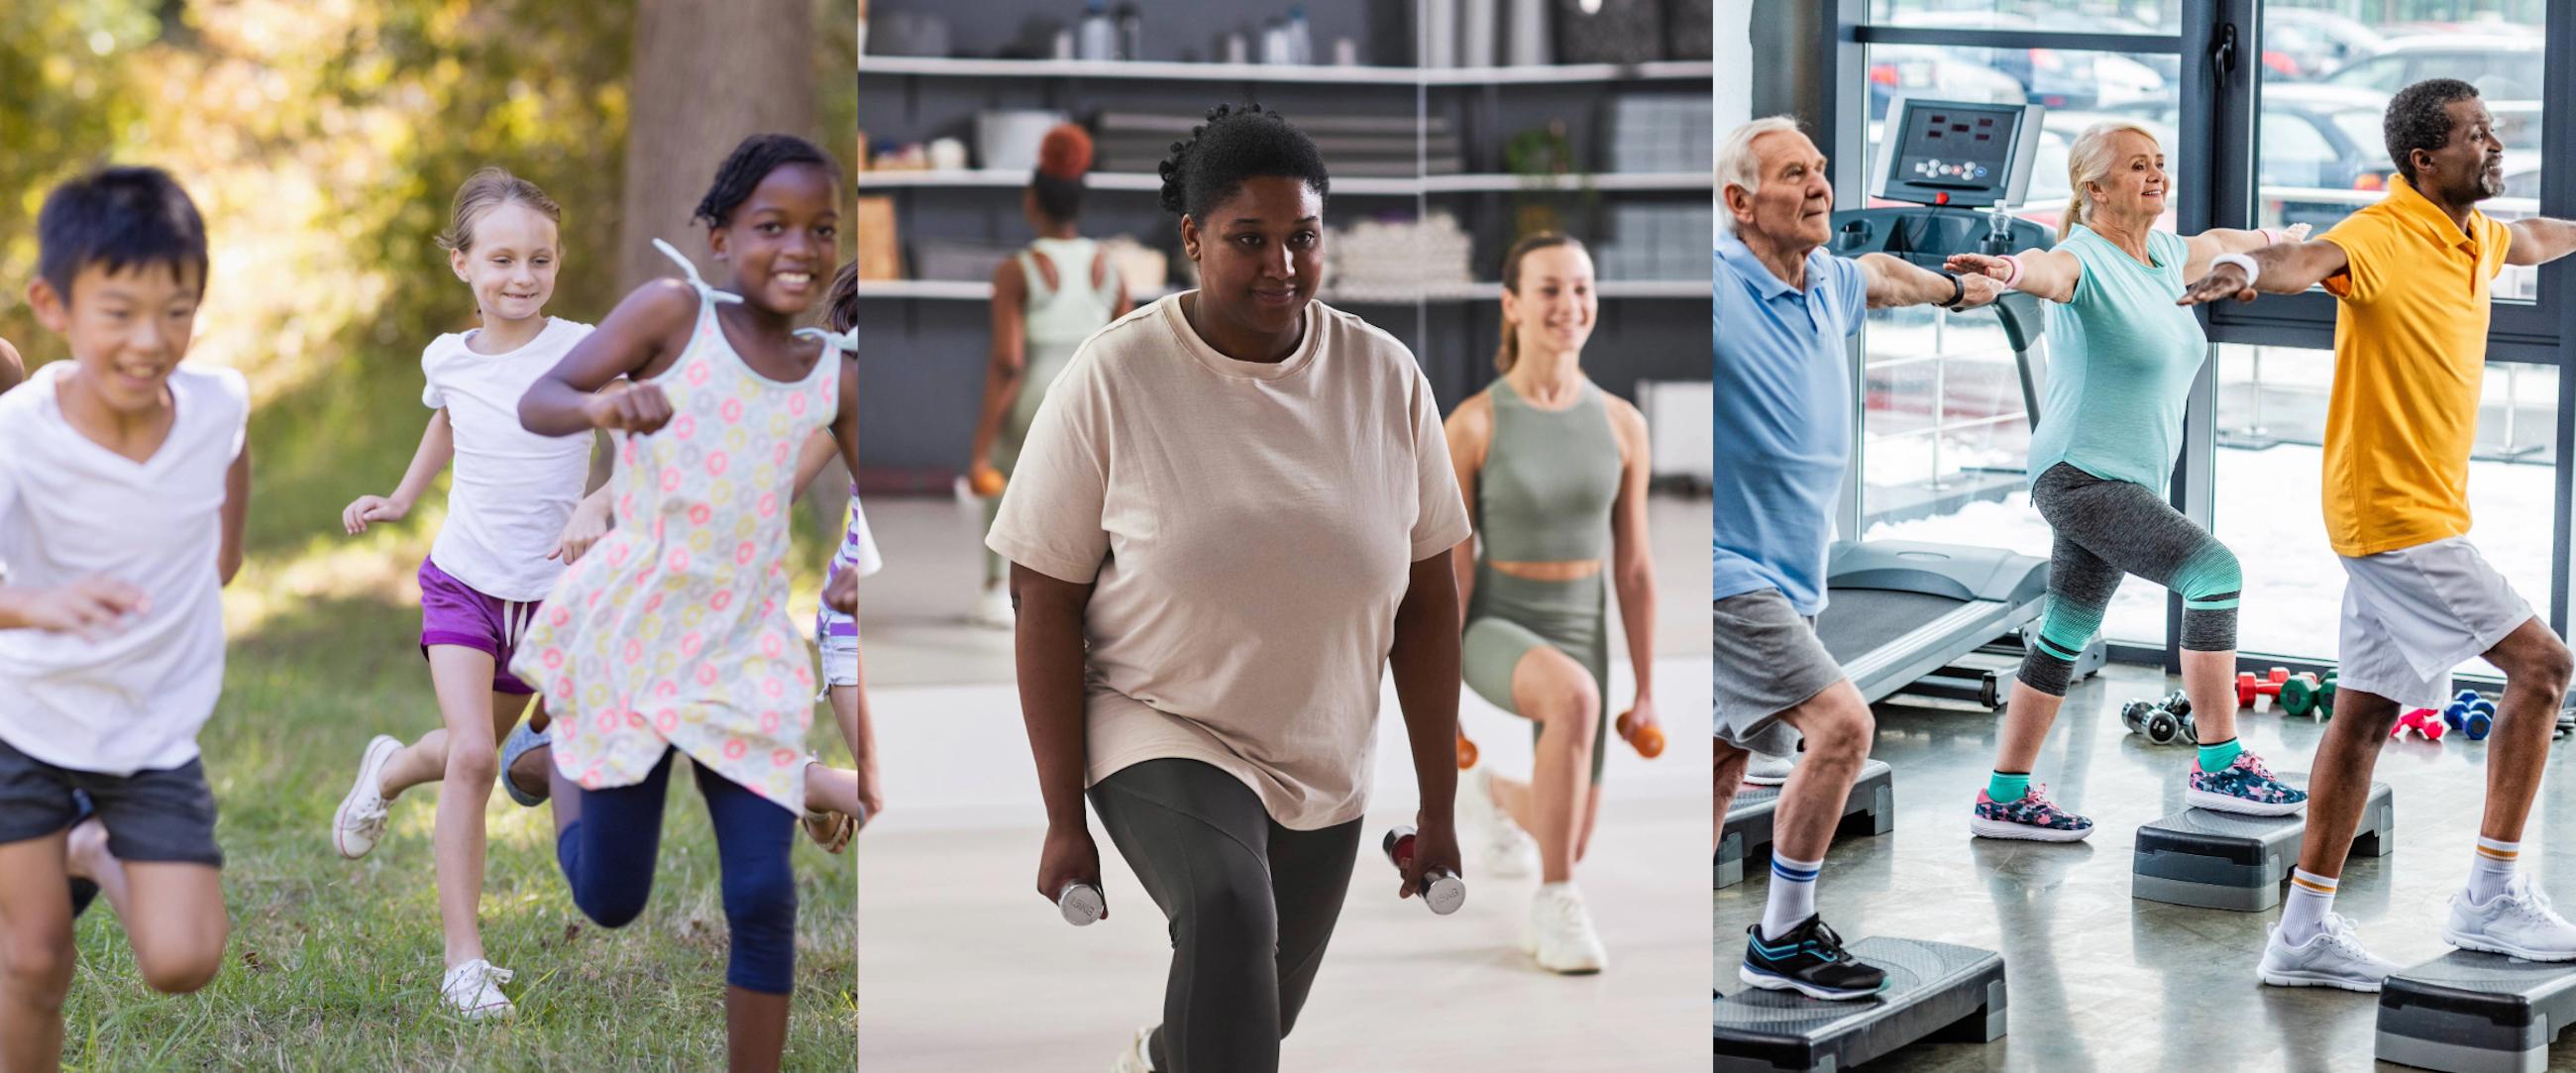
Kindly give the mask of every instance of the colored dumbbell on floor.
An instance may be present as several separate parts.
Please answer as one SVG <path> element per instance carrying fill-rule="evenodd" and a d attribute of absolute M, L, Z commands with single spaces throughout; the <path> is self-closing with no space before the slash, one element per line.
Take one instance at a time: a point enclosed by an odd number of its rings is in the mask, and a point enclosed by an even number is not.
<path fill-rule="evenodd" d="M 2428 741 L 2439 742 L 2448 728 L 2439 715 L 2431 709 L 2417 708 L 2409 711 L 2400 717 L 2389 733 L 2392 738 L 2401 738 L 2411 729 Z"/>
<path fill-rule="evenodd" d="M 2290 716 L 2306 715 L 2318 721 L 2330 717 L 2332 700 L 2337 684 L 2336 672 L 2329 671 L 2321 680 L 2313 673 L 2302 672 L 2291 676 L 2280 685 L 2278 700 L 2283 713 Z"/>
<path fill-rule="evenodd" d="M 2469 741 L 2483 740 L 2491 733 L 2496 714 L 2495 705 L 2473 690 L 2463 690 L 2442 712 L 2441 719 L 2448 728 L 2462 733 Z"/>
<path fill-rule="evenodd" d="M 2282 691 L 2283 686 L 2291 677 L 2286 667 L 2273 667 L 2265 678 L 2259 679 L 2251 672 L 2240 672 L 2237 677 L 2237 695 L 2241 707 L 2252 708 L 2261 696 L 2278 696 Z"/>
<path fill-rule="evenodd" d="M 2123 725 L 2132 733 L 2137 734 L 2158 745 L 2197 742 L 2196 725 L 2192 719 L 2188 699 L 2178 692 L 2161 699 L 2138 699 L 2127 702 L 2123 707 L 2120 715 Z"/>

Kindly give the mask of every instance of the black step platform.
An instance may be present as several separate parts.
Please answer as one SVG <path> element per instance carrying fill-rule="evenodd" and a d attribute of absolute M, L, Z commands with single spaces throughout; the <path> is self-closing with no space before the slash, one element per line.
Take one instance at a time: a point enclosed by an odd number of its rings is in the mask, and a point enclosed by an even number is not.
<path fill-rule="evenodd" d="M 1772 838 L 1772 821 L 1781 788 L 1776 786 L 1745 787 L 1729 806 L 1714 865 L 1713 888 L 1725 888 L 1743 881 L 1746 861 L 1768 853 Z M 1866 759 L 1846 801 L 1836 836 L 1882 834 L 1892 829 L 1895 817 L 1892 794 L 1892 769 L 1882 761 Z"/>
<path fill-rule="evenodd" d="M 2387 981 L 2379 997 L 2375 1055 L 2383 1061 L 2455 1073 L 2539 1073 L 2549 1065 L 2549 1045 L 2576 1015 L 2576 963 L 2538 963 L 2482 952 L 2458 951 L 2402 971 Z"/>
<path fill-rule="evenodd" d="M 1714 1073 L 1771 1073 L 1783 1070 L 1842 1072 L 1921 1040 L 1988 1043 L 2006 1034 L 2005 966 L 1998 953 L 1969 947 L 1903 938 L 1870 937 L 1849 945 L 1851 956 L 1888 971 L 1886 990 L 1869 999 L 1835 1002 L 1810 999 L 1792 992 L 1762 990 L 1743 984 L 1733 972 L 1720 972 L 1724 995 L 1713 1002 Z"/>
<path fill-rule="evenodd" d="M 2132 897 L 2181 905 L 2252 912 L 2278 906 L 2303 844 L 2304 814 L 2275 817 L 2249 816 L 2192 808 L 2139 828 L 2135 838 Z M 2379 857 L 2393 849 L 2393 796 L 2387 784 L 2374 782 L 2352 847 L 2354 856 Z M 2284 780 L 2305 783 L 2297 773 L 2289 773 Z"/>

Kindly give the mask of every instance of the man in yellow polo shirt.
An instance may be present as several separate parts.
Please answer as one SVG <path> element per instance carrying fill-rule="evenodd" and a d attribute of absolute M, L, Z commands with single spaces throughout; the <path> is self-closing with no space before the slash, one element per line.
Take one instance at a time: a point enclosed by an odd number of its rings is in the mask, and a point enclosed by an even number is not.
<path fill-rule="evenodd" d="M 2330 903 L 2369 791 L 2377 753 L 2403 707 L 2440 707 L 2447 699 L 2451 667 L 2478 655 L 2507 672 L 2507 689 L 2487 751 L 2487 796 L 2469 883 L 2452 901 L 2442 937 L 2455 946 L 2548 961 L 2576 960 L 2576 927 L 2555 913 L 2533 879 L 2513 871 L 2521 833 L 2540 784 L 2555 717 L 2571 677 L 2569 649 L 2468 542 L 2467 468 L 2477 421 L 2493 277 L 2506 265 L 2538 265 L 2576 250 L 2576 222 L 2537 218 L 2501 223 L 2475 210 L 2474 203 L 2501 194 L 2503 147 L 2476 89 L 2458 80 L 2434 79 L 2410 85 L 2391 98 L 2383 126 L 2397 172 L 2383 201 L 2355 213 L 2318 239 L 2221 257 L 2183 296 L 2181 304 L 2299 292 L 2318 283 L 2337 298 L 2336 365 L 2325 430 L 2322 499 L 2328 536 L 2348 575 L 2339 636 L 2340 681 L 2335 714 L 2315 756 L 2303 848 L 2290 893 L 2258 970 L 2264 984 L 2374 991 L 2398 966 L 2369 954 Z"/>

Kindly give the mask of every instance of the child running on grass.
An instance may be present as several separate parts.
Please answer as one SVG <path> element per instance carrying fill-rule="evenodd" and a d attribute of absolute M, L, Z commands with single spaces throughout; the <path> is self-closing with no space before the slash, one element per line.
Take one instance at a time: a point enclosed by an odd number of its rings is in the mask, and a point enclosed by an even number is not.
<path fill-rule="evenodd" d="M 782 1059 L 793 976 L 796 895 L 788 858 L 804 796 L 815 676 L 799 626 L 789 617 L 788 530 L 797 449 L 816 429 L 833 428 L 846 461 L 856 467 L 855 360 L 844 354 L 849 340 L 793 324 L 822 298 L 836 262 L 841 172 L 821 149 L 792 135 L 758 135 L 734 149 L 697 209 L 712 254 L 731 276 L 724 291 L 702 283 L 693 264 L 662 242 L 688 279 L 660 279 L 637 290 L 520 402 L 520 421 L 538 435 L 573 435 L 593 428 L 624 432 L 613 480 L 614 530 L 560 578 L 510 667 L 538 686 L 557 717 L 551 728 L 558 859 L 579 908 L 602 926 L 619 927 L 640 916 L 652 886 L 668 780 L 676 757 L 687 753 L 716 834 L 730 940 L 727 1003 L 730 1068 L 774 1071 Z M 637 385 L 619 394 L 601 393 L 621 375 Z M 854 601 L 854 579 L 833 596 Z"/>
<path fill-rule="evenodd" d="M 75 968 L 74 917 L 102 892 L 124 926 L 146 985 L 168 994 L 195 992 L 219 971 L 228 932 L 214 804 L 196 741 L 223 688 L 225 637 L 219 591 L 239 569 L 249 492 L 247 383 L 231 369 L 181 366 L 207 284 L 208 254 L 203 220 L 184 190 L 159 169 L 109 168 L 68 182 L 49 194 L 39 214 L 39 277 L 28 292 L 40 324 L 65 338 L 72 360 L 50 364 L 0 400 L 0 559 L 10 566 L 0 599 L 0 1070 L 56 1070 L 64 1037 L 61 1011 Z"/>
<path fill-rule="evenodd" d="M 516 407 L 527 388 L 593 331 L 590 326 L 544 315 L 560 268 L 559 208 L 540 188 L 497 167 L 477 171 L 455 194 L 450 230 L 439 239 L 458 278 L 470 287 L 480 313 L 480 328 L 437 338 L 423 351 L 424 404 L 435 411 L 409 469 L 391 496 L 362 495 L 343 511 L 344 530 L 353 535 L 405 517 L 442 469 L 455 465 L 446 518 L 418 573 L 422 604 L 421 638 L 443 722 L 409 745 L 381 733 L 368 742 L 331 828 L 336 851 L 354 861 L 374 848 L 386 828 L 389 802 L 413 786 L 438 783 L 433 841 L 438 899 L 446 946 L 439 994 L 446 1006 L 469 1020 L 508 1015 L 515 1009 L 500 987 L 512 974 L 488 961 L 477 922 L 486 864 L 485 809 L 498 774 L 496 743 L 530 706 L 531 688 L 507 670 L 508 660 L 564 566 L 605 525 L 605 495 L 580 503 L 593 441 L 589 435 L 539 436 L 519 427 Z"/>

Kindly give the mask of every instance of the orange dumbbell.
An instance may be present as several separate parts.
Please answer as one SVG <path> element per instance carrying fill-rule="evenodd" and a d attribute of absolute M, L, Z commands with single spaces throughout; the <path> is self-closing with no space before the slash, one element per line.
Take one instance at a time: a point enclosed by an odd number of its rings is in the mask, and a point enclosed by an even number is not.
<path fill-rule="evenodd" d="M 978 465 L 969 474 L 969 487 L 973 494 L 979 497 L 988 498 L 999 496 L 1004 489 L 1005 479 L 999 471 L 987 466 Z"/>
<path fill-rule="evenodd" d="M 1614 724 L 1617 733 L 1624 739 L 1643 757 L 1650 759 L 1658 757 L 1665 747 L 1665 737 L 1659 726 L 1651 723 L 1632 723 L 1633 709 L 1618 716 Z"/>
<path fill-rule="evenodd" d="M 1460 730 L 1457 735 L 1457 747 L 1458 765 L 1461 771 L 1472 768 L 1478 760 L 1479 754 L 1477 746 Z"/>

